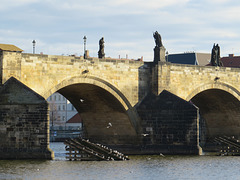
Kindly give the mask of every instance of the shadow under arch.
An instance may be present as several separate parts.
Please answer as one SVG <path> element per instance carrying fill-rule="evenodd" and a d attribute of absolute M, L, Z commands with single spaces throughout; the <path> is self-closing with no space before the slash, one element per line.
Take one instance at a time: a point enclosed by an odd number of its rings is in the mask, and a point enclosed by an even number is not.
<path fill-rule="evenodd" d="M 200 138 L 203 150 L 208 151 L 208 148 L 212 148 L 214 143 L 214 139 L 217 137 L 223 137 L 227 136 L 230 137 L 234 136 L 235 137 L 240 138 L 240 104 L 239 91 L 233 87 L 224 83 L 217 82 L 215 83 L 210 83 L 203 85 L 199 87 L 187 97 L 188 102 L 189 100 L 199 108 L 200 116 Z"/>
<path fill-rule="evenodd" d="M 128 100 L 123 93 L 114 86 L 108 82 L 102 79 L 96 77 L 90 76 L 77 76 L 64 80 L 45 93 L 44 97 L 46 98 L 55 92 L 58 92 L 67 98 L 74 106 L 80 114 L 83 120 L 87 133 L 87 138 L 93 141 L 106 144 L 126 144 L 132 142 L 136 142 L 137 137 L 139 133 L 139 127 L 140 122 L 134 108 L 133 108 Z M 108 125 L 110 122 L 112 125 L 110 128 Z M 83 99 L 83 102 L 79 101 L 79 99 Z"/>
<path fill-rule="evenodd" d="M 62 88 L 73 84 L 86 83 L 95 85 L 100 87 L 104 89 L 116 97 L 126 110 L 131 109 L 132 107 L 131 103 L 128 100 L 123 94 L 123 93 L 110 83 L 104 80 L 97 77 L 91 76 L 76 76 L 64 80 L 49 90 L 48 92 L 44 93 L 43 97 L 46 99 L 52 94 Z"/>

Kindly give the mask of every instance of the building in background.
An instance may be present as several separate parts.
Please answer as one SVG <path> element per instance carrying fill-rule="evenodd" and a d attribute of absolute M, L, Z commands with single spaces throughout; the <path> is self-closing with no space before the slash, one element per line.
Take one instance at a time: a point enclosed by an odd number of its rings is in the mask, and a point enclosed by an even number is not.
<path fill-rule="evenodd" d="M 166 61 L 169 62 L 179 64 L 183 64 L 196 65 L 205 66 L 210 63 L 211 57 L 211 53 L 202 53 L 191 52 L 187 53 L 171 54 L 168 54 L 166 57 Z"/>
<path fill-rule="evenodd" d="M 65 97 L 58 93 L 54 93 L 46 100 L 48 101 L 50 110 L 49 109 L 50 123 L 50 141 L 63 141 L 67 138 L 75 138 L 81 136 L 83 131 L 82 128 L 83 127 L 81 118 L 79 114 L 75 108 Z"/>
<path fill-rule="evenodd" d="M 77 114 L 76 114 L 66 122 L 66 126 L 68 127 L 68 130 L 82 130 L 82 120 L 78 112 Z"/>
<path fill-rule="evenodd" d="M 58 93 L 55 93 L 51 95 L 47 100 L 49 104 L 50 110 L 49 112 L 50 116 L 50 126 L 60 126 L 65 127 L 67 121 L 71 118 L 78 113 L 74 107 L 65 97 Z"/>
<path fill-rule="evenodd" d="M 240 68 L 240 56 L 234 56 L 234 54 L 229 54 L 229 56 L 220 58 L 220 60 L 223 64 L 224 67 L 229 67 Z"/>

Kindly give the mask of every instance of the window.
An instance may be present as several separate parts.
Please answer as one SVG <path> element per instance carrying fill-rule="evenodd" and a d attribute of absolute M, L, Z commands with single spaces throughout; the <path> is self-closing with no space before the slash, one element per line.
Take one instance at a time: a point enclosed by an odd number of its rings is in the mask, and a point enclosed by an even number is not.
<path fill-rule="evenodd" d="M 56 95 L 54 95 L 54 101 L 56 101 Z"/>
<path fill-rule="evenodd" d="M 61 106 L 59 104 L 58 109 L 59 110 L 61 110 Z"/>
<path fill-rule="evenodd" d="M 60 94 L 58 100 L 61 101 L 61 96 Z"/>
<path fill-rule="evenodd" d="M 50 96 L 50 101 L 52 101 L 52 96 Z"/>
<path fill-rule="evenodd" d="M 65 116 L 62 116 L 62 121 L 65 121 Z"/>
<path fill-rule="evenodd" d="M 65 105 L 63 105 L 62 108 L 62 110 L 65 110 Z"/>
<path fill-rule="evenodd" d="M 55 105 L 54 103 L 52 107 L 54 112 L 55 110 L 56 112 L 57 108 L 56 103 Z"/>

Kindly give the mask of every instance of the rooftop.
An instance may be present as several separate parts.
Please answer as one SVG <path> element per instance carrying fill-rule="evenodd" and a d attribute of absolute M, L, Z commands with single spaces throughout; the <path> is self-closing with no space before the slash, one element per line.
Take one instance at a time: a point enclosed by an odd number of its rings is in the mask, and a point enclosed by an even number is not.
<path fill-rule="evenodd" d="M 199 65 L 203 66 L 207 65 L 210 61 L 211 57 L 211 54 L 209 53 L 201 53 L 191 52 L 189 53 L 172 54 L 169 54 L 166 58 L 168 62 L 180 64 L 184 64 Z"/>
<path fill-rule="evenodd" d="M 222 62 L 224 67 L 235 67 L 239 68 L 240 66 L 240 56 L 234 56 L 234 54 L 229 54 L 229 56 L 227 57 L 223 57 L 220 59 Z"/>
<path fill-rule="evenodd" d="M 24 51 L 23 50 L 19 48 L 14 45 L 8 44 L 0 44 L 0 50 L 5 51 L 20 52 Z"/>
<path fill-rule="evenodd" d="M 65 123 L 82 123 L 82 120 L 78 112 L 77 114 L 76 114 L 70 119 Z"/>

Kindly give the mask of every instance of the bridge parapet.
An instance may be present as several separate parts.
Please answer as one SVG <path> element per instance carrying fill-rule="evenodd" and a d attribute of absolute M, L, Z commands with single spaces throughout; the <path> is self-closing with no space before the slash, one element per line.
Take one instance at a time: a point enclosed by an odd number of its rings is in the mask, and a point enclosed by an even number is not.
<path fill-rule="evenodd" d="M 145 64 L 141 61 L 114 59 L 108 58 L 104 59 L 92 58 L 85 59 L 81 57 L 69 56 L 44 55 L 42 54 L 31 54 L 11 52 L 3 52 L 2 59 L 2 84 L 7 81 L 10 77 L 14 77 L 32 89 L 39 94 L 46 98 L 61 88 L 72 83 L 72 79 L 80 78 L 78 80 L 87 79 L 82 83 L 88 83 L 88 77 L 92 77 L 89 79 L 98 79 L 105 83 L 110 84 L 120 91 L 128 100 L 133 107 L 138 102 L 141 97 L 145 95 L 145 90 L 148 89 L 148 81 L 146 81 L 146 73 L 149 77 L 149 69 L 145 68 L 140 68 Z M 89 83 L 95 83 L 93 80 L 89 80 Z"/>
<path fill-rule="evenodd" d="M 167 90 L 176 95 L 186 100 L 189 100 L 198 93 L 207 89 L 216 88 L 224 90 L 235 96 L 238 100 L 240 95 L 239 91 L 240 87 L 240 69 L 238 68 L 221 67 L 205 66 L 185 65 L 166 63 L 161 63 L 161 61 L 158 65 L 158 80 L 157 93 L 159 94 L 163 89 Z"/>

